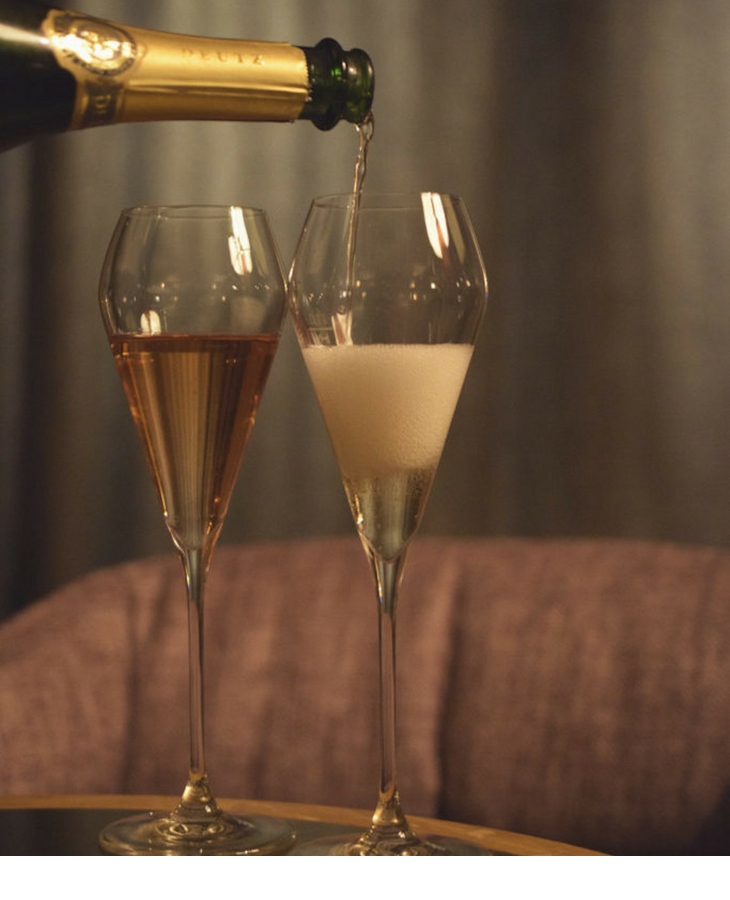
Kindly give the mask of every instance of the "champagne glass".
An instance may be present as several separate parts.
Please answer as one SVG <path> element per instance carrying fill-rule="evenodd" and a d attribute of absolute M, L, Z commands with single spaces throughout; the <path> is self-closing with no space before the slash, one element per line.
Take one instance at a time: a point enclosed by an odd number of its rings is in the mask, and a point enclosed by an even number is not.
<path fill-rule="evenodd" d="M 374 575 L 379 613 L 381 762 L 379 798 L 369 830 L 353 839 L 305 844 L 296 853 L 355 855 L 479 855 L 477 848 L 440 839 L 421 839 L 411 830 L 401 807 L 396 777 L 395 714 L 395 630 L 397 599 L 407 551 L 421 520 L 486 305 L 486 274 L 464 204 L 458 197 L 434 193 L 381 195 L 364 193 L 316 198 L 310 208 L 290 272 L 289 299 L 298 339 L 324 417 L 357 530 Z"/>
<path fill-rule="evenodd" d="M 182 559 L 187 596 L 189 633 L 190 767 L 180 804 L 171 812 L 145 814 L 113 823 L 100 834 L 101 847 L 110 853 L 183 855 L 216 854 L 268 854 L 286 851 L 295 840 L 290 824 L 269 817 L 236 818 L 221 811 L 209 786 L 204 750 L 203 607 L 206 576 L 277 345 L 286 307 L 286 287 L 278 252 L 264 211 L 234 206 L 142 207 L 123 210 L 108 250 L 100 282 L 101 311 L 116 363 L 155 485 L 167 528 Z"/>

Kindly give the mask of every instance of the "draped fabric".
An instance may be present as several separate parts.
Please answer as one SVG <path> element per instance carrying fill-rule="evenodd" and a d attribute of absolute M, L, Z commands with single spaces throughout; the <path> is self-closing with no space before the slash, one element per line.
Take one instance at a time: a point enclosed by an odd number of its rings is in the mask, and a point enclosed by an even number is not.
<path fill-rule="evenodd" d="M 730 277 L 730 6 L 723 0 L 449 0 L 245 0 L 83 0 L 82 11 L 129 24 L 182 32 L 279 40 L 310 46 L 326 35 L 370 52 L 376 69 L 375 133 L 366 188 L 449 191 L 466 198 L 490 278 L 490 307 L 425 518 L 424 533 L 631 536 L 723 545 L 730 543 L 730 357 L 730 315 L 726 298 Z M 326 134 L 303 122 L 292 125 L 196 123 L 126 125 L 42 139 L 0 155 L 0 615 L 11 612 L 65 581 L 101 565 L 167 550 L 169 545 L 101 325 L 95 292 L 104 254 L 120 208 L 136 204 L 205 202 L 259 205 L 268 211 L 287 269 L 312 195 L 350 190 L 357 144 L 355 130 L 343 124 Z M 352 528 L 332 452 L 289 324 L 273 369 L 222 538 L 223 542 L 348 533 Z"/>

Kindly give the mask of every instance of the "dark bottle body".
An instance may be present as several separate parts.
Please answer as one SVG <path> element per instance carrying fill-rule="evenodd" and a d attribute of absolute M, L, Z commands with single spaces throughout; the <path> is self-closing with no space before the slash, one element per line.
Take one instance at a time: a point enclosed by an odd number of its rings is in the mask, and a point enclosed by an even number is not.
<path fill-rule="evenodd" d="M 329 129 L 342 119 L 358 124 L 364 120 L 372 105 L 374 78 L 370 58 L 361 50 L 344 51 L 335 41 L 327 38 L 311 49 L 280 43 L 204 38 L 129 27 L 45 5 L 35 0 L 0 0 L 0 150 L 42 134 L 123 122 L 177 120 L 291 121 L 301 118 L 310 120 L 321 129 Z"/>

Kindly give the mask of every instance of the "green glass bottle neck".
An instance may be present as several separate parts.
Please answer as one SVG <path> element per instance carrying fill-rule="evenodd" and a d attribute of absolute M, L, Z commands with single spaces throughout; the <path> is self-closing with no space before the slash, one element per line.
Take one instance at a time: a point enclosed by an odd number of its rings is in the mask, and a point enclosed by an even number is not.
<path fill-rule="evenodd" d="M 342 119 L 353 124 L 361 124 L 371 110 L 374 92 L 374 73 L 372 63 L 368 55 L 360 49 L 344 50 L 334 39 L 326 38 L 318 43 L 314 48 L 301 48 L 305 54 L 309 71 L 310 95 L 299 117 L 311 121 L 321 130 L 329 130 Z"/>

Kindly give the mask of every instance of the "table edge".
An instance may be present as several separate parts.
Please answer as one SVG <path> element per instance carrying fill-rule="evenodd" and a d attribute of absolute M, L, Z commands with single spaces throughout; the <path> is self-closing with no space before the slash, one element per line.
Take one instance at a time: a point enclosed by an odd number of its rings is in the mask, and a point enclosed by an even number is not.
<path fill-rule="evenodd" d="M 459 838 L 502 853 L 524 856 L 605 856 L 601 852 L 547 839 L 486 827 L 410 815 L 409 820 L 417 832 Z M 157 795 L 92 794 L 88 795 L 54 794 L 50 795 L 18 795 L 0 796 L 0 810 L 25 809 L 113 809 L 125 810 L 173 808 L 179 801 L 177 797 Z M 289 819 L 330 823 L 365 828 L 370 824 L 371 813 L 364 810 L 278 801 L 262 801 L 220 797 L 219 802 L 224 809 L 238 814 L 267 815 Z"/>

